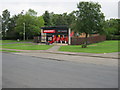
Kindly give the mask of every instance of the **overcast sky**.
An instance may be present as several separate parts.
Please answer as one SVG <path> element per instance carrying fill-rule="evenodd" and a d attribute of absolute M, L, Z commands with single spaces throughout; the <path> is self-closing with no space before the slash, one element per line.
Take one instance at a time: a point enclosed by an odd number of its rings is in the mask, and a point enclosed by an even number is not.
<path fill-rule="evenodd" d="M 48 12 L 53 12 L 58 14 L 66 12 L 69 13 L 73 11 L 73 10 L 77 10 L 77 3 L 81 1 L 88 1 L 99 2 L 97 3 L 101 4 L 102 8 L 102 11 L 106 17 L 106 19 L 114 18 L 118 18 L 118 1 L 120 1 L 120 0 L 0 0 L 0 15 L 2 15 L 2 11 L 6 9 L 8 9 L 10 11 L 11 15 L 17 14 L 21 12 L 23 10 L 27 11 L 27 10 L 31 8 L 32 9 L 33 9 L 38 12 L 38 16 L 43 14 L 45 11 L 46 10 L 50 11 Z"/>

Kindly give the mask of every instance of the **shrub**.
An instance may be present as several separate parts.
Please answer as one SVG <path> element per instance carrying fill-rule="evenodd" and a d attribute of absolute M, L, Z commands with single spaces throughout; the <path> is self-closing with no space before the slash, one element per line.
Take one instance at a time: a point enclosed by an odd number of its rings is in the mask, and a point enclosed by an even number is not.
<path fill-rule="evenodd" d="M 86 44 L 82 44 L 82 48 L 87 48 L 87 45 Z"/>
<path fill-rule="evenodd" d="M 106 39 L 109 40 L 120 40 L 120 35 L 107 35 Z"/>

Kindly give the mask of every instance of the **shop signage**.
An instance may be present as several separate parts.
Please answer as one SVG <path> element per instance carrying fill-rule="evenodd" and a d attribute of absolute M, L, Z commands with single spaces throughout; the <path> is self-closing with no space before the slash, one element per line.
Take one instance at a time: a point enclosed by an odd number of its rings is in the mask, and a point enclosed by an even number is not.
<path fill-rule="evenodd" d="M 43 33 L 55 33 L 55 30 L 43 30 Z"/>
<path fill-rule="evenodd" d="M 67 33 L 67 30 L 59 30 L 56 32 L 61 33 Z"/>

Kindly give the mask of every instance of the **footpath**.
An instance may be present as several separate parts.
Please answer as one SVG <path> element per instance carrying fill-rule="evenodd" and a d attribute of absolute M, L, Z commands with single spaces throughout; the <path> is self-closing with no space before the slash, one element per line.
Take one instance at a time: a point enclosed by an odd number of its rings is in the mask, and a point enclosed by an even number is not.
<path fill-rule="evenodd" d="M 21 53 L 44 53 L 57 54 L 69 55 L 76 56 L 84 56 L 93 57 L 106 58 L 116 59 L 120 59 L 120 52 L 110 53 L 99 54 L 91 53 L 84 53 L 70 52 L 66 52 L 58 51 L 58 50 L 60 47 L 60 45 L 56 46 L 54 46 L 51 48 L 47 50 L 25 50 L 11 49 L 7 49 L 3 48 L 3 50 L 8 50 L 21 51 Z"/>
<path fill-rule="evenodd" d="M 113 66 L 117 66 L 118 64 L 118 57 L 119 59 L 118 53 L 110 53 L 102 54 L 86 53 L 80 53 L 66 52 L 62 52 L 57 50 L 60 48 L 60 45 L 57 46 L 54 46 L 51 48 L 47 50 L 23 50 L 11 49 L 7 49 L 3 48 L 3 50 L 7 50 L 22 51 L 20 52 L 16 52 L 12 53 L 15 54 L 29 56 L 41 58 L 52 60 L 61 61 L 68 61 L 83 63 L 88 63 L 102 65 Z"/>

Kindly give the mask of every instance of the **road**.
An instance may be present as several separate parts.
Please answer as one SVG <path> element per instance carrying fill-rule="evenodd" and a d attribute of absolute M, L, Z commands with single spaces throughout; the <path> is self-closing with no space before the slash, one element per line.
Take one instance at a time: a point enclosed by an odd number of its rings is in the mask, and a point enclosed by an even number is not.
<path fill-rule="evenodd" d="M 46 59 L 28 56 L 17 55 L 10 53 L 3 53 L 2 62 L 2 85 L 3 88 L 117 88 L 118 86 L 118 67 L 116 66 L 101 65 L 89 63 L 74 62 L 68 61 L 58 60 L 58 61 L 54 59 Z"/>

